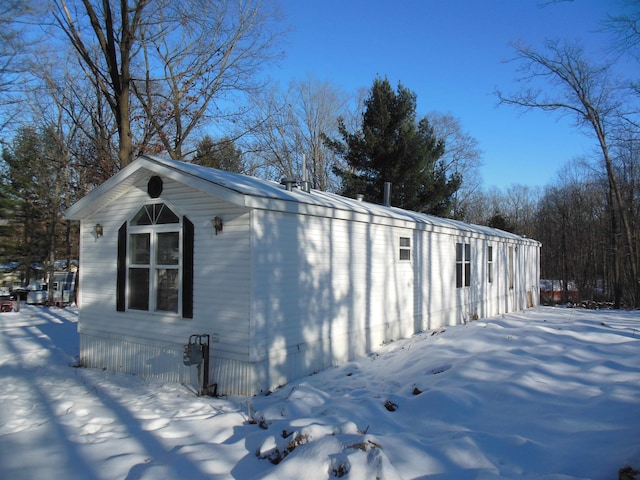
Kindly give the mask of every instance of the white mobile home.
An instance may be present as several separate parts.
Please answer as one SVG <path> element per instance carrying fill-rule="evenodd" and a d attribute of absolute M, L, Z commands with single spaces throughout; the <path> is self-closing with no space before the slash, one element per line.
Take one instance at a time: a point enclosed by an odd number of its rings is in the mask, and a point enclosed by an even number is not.
<path fill-rule="evenodd" d="M 150 156 L 141 157 L 71 207 L 65 216 L 81 221 L 80 258 L 79 325 L 81 362 L 85 365 L 192 384 L 197 380 L 195 368 L 183 365 L 183 346 L 192 334 L 210 335 L 211 381 L 217 383 L 219 393 L 249 395 L 269 390 L 293 379 L 375 350 L 383 343 L 422 331 L 531 307 L 539 290 L 539 242 L 514 234 L 315 191 Z"/>
<path fill-rule="evenodd" d="M 71 271 L 69 272 L 54 272 L 52 281 L 53 297 L 53 304 L 62 306 L 70 304 L 74 300 L 75 294 L 75 288 L 76 272 Z M 27 304 L 47 304 L 49 301 L 49 281 L 40 282 L 36 281 L 26 287 L 27 292 L 26 301 Z"/>

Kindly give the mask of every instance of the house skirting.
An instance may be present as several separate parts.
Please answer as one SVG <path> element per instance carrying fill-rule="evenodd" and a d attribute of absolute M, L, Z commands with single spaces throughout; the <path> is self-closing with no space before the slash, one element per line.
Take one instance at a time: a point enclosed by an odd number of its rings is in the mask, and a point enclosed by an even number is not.
<path fill-rule="evenodd" d="M 411 318 L 411 323 L 391 322 L 371 327 L 320 338 L 315 341 L 293 345 L 263 346 L 263 353 L 253 361 L 226 358 L 216 355 L 216 343 L 210 344 L 210 384 L 217 384 L 217 393 L 227 395 L 252 395 L 272 390 L 293 380 L 351 360 L 375 351 L 387 342 L 411 336 L 415 332 L 433 329 L 441 326 L 471 321 L 476 319 L 533 306 L 536 301 L 529 291 L 523 294 L 512 308 L 514 298 L 500 296 L 496 306 L 487 312 L 474 303 L 465 305 L 458 309 L 433 312 L 426 323 L 423 317 Z M 83 366 L 133 374 L 145 378 L 190 385 L 197 389 L 199 383 L 197 367 L 183 365 L 183 344 L 160 344 L 127 337 L 97 335 L 80 332 L 80 362 Z"/>
<path fill-rule="evenodd" d="M 227 395 L 252 395 L 272 390 L 295 379 L 348 361 L 379 348 L 387 341 L 406 336 L 398 328 L 398 324 L 390 323 L 329 338 L 323 338 L 313 342 L 278 348 L 268 348 L 263 358 L 252 362 L 219 357 L 215 352 L 216 343 L 210 344 L 210 384 L 217 384 L 217 393 Z M 146 343 L 137 339 L 80 333 L 80 362 L 82 366 L 132 374 L 144 378 L 190 385 L 196 388 L 199 382 L 196 366 L 185 366 L 183 362 L 183 345 Z"/>

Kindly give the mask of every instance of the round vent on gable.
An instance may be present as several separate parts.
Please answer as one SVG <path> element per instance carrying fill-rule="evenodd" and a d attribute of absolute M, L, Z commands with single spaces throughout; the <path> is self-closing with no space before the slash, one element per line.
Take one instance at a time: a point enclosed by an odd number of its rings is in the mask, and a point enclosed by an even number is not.
<path fill-rule="evenodd" d="M 148 193 L 151 198 L 158 198 L 161 194 L 163 190 L 163 183 L 162 179 L 158 176 L 152 176 L 148 182 Z"/>

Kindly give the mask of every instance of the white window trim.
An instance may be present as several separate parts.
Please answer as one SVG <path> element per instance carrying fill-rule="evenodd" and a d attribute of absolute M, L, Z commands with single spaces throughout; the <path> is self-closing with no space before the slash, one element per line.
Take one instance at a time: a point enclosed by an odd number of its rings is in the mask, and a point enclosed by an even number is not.
<path fill-rule="evenodd" d="M 493 264 L 494 266 L 494 256 L 493 245 L 487 245 L 487 283 L 491 284 L 493 283 L 494 269 Z"/>
<path fill-rule="evenodd" d="M 457 289 L 469 288 L 471 285 L 471 271 L 472 267 L 471 260 L 471 244 L 464 241 L 457 241 L 455 244 L 455 267 L 456 271 L 455 276 L 455 285 Z M 461 271 L 461 285 L 458 287 L 458 272 L 459 266 Z M 458 247 L 460 244 L 462 253 L 460 259 L 458 259 Z M 467 276 L 467 265 L 469 265 L 469 273 Z M 468 255 L 466 254 L 468 249 Z"/>
<path fill-rule="evenodd" d="M 517 248 L 512 245 L 508 245 L 508 290 L 514 290 L 515 274 Z"/>
<path fill-rule="evenodd" d="M 179 223 L 162 224 L 135 226 L 131 225 L 131 220 L 128 221 L 126 263 L 126 294 L 125 301 L 127 311 L 136 312 L 143 312 L 147 314 L 168 315 L 178 317 L 182 317 L 182 294 L 183 250 L 183 216 L 178 213 L 174 207 L 164 202 L 162 202 L 176 214 L 179 219 Z M 174 269 L 178 270 L 178 297 L 177 311 L 163 310 L 157 310 L 157 293 L 158 287 L 157 270 L 160 269 Z M 131 290 L 131 283 L 130 272 L 131 268 L 145 268 L 149 270 L 149 289 L 148 310 L 134 309 L 129 307 L 129 301 Z M 156 259 L 157 255 L 157 233 L 169 233 L 172 232 L 179 232 L 178 247 L 178 263 L 169 265 L 162 264 L 158 264 Z M 149 264 L 135 264 L 131 262 L 131 254 L 132 242 L 130 241 L 131 235 L 149 233 L 150 237 L 149 256 L 150 254 Z"/>
<path fill-rule="evenodd" d="M 398 242 L 399 246 L 398 251 L 398 256 L 397 258 L 399 262 L 411 262 L 412 256 L 411 237 L 405 236 L 399 236 L 399 240 Z M 408 252 L 408 258 L 402 258 L 403 252 Z M 408 245 L 403 245 L 403 240 L 407 240 L 407 241 Z"/>

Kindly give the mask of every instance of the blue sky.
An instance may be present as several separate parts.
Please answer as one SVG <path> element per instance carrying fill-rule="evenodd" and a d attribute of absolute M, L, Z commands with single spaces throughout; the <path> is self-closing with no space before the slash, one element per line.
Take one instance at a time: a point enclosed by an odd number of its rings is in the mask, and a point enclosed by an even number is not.
<path fill-rule="evenodd" d="M 283 83 L 311 75 L 320 80 L 327 80 L 348 93 L 354 93 L 361 87 L 370 88 L 376 76 L 387 77 L 394 87 L 399 82 L 417 94 L 418 115 L 423 115 L 433 110 L 454 115 L 460 120 L 464 130 L 478 140 L 484 163 L 481 172 L 485 187 L 506 188 L 513 184 L 544 186 L 553 181 L 559 168 L 569 159 L 593 154 L 594 141 L 574 128 L 570 120 L 551 113 L 533 111 L 526 113 L 506 105 L 498 106 L 494 92 L 497 87 L 506 92 L 516 91 L 516 64 L 504 62 L 514 56 L 509 42 L 520 40 L 534 47 L 541 47 L 545 39 L 584 40 L 592 59 L 599 60 L 607 46 L 608 38 L 601 25 L 607 14 L 618 12 L 618 0 L 581 0 L 552 2 L 548 0 L 281 0 L 282 10 L 292 30 L 287 38 L 285 59 L 269 74 Z"/>

